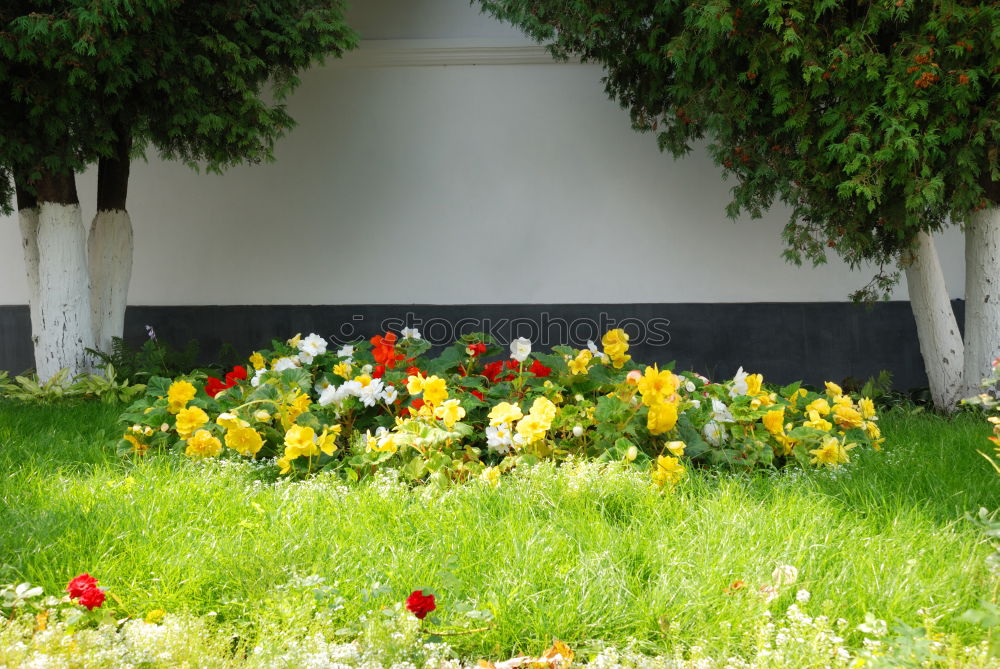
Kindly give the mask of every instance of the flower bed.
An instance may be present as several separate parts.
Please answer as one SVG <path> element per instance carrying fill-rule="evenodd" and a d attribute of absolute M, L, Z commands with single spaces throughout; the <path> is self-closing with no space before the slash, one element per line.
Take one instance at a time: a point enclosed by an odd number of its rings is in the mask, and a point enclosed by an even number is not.
<path fill-rule="evenodd" d="M 628 335 L 620 329 L 607 332 L 601 342 L 580 350 L 558 346 L 548 353 L 536 353 L 527 339 L 512 341 L 508 357 L 489 361 L 505 352 L 481 334 L 467 335 L 436 357 L 428 357 L 430 346 L 414 329 L 404 329 L 400 336 L 390 333 L 334 351 L 316 334 L 273 342 L 271 350 L 256 351 L 249 358 L 250 371 L 238 366 L 223 379 L 206 378 L 150 379 L 146 393 L 121 416 L 126 428 L 119 448 L 137 456 L 154 451 L 176 451 L 193 458 L 219 457 L 274 458 L 281 475 L 304 476 L 323 470 L 335 470 L 354 481 L 384 466 L 398 467 L 409 479 L 442 485 L 478 477 L 495 486 L 502 474 L 517 466 L 574 455 L 624 462 L 649 470 L 654 483 L 667 489 L 682 480 L 688 466 L 837 466 L 848 461 L 854 447 L 878 448 L 882 440 L 873 401 L 845 393 L 830 381 L 822 394 L 792 384 L 779 389 L 765 386 L 762 376 L 739 370 L 732 379 L 715 383 L 698 374 L 636 364 L 629 354 Z"/>

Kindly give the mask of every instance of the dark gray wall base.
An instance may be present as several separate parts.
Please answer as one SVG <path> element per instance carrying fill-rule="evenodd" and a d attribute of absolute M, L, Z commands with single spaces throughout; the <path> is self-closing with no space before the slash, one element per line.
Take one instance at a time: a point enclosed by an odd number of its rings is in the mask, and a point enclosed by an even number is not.
<path fill-rule="evenodd" d="M 429 339 L 451 341 L 456 334 L 488 330 L 501 342 L 525 335 L 542 348 L 561 343 L 581 346 L 611 327 L 624 327 L 634 338 L 631 355 L 643 363 L 677 361 L 679 369 L 693 369 L 714 378 L 730 377 L 739 367 L 763 373 L 769 381 L 784 383 L 803 378 L 810 383 L 854 377 L 862 380 L 886 368 L 894 374 L 897 389 L 927 385 L 909 302 L 879 303 L 870 308 L 841 302 L 834 303 L 621 304 L 609 305 L 418 305 L 129 307 L 126 318 L 126 340 L 139 345 L 146 337 L 145 325 L 152 325 L 160 339 L 178 347 L 196 338 L 206 359 L 211 359 L 227 341 L 243 352 L 268 345 L 272 338 L 285 338 L 298 332 L 317 332 L 335 341 L 365 338 L 389 328 L 397 331 L 405 325 L 416 325 Z M 0 307 L 0 370 L 22 371 L 33 366 L 27 306 Z M 964 317 L 964 301 L 953 302 L 960 324 Z"/>

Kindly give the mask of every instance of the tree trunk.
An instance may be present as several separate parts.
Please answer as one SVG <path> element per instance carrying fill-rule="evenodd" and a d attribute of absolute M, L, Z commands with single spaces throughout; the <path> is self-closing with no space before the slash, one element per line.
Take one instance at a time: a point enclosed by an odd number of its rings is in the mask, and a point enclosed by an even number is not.
<path fill-rule="evenodd" d="M 36 369 L 40 380 L 46 381 L 65 367 L 72 377 L 90 370 L 89 359 L 85 349 L 93 346 L 87 254 L 86 235 L 73 175 L 49 175 L 44 176 L 37 184 L 39 207 L 37 244 L 39 253 L 37 292 L 40 327 L 34 338 Z"/>
<path fill-rule="evenodd" d="M 131 220 L 126 208 L 131 144 L 126 135 L 118 143 L 115 157 L 103 159 L 99 161 L 97 211 L 91 226 L 88 242 L 92 319 L 96 348 L 110 353 L 113 337 L 122 337 L 127 298 L 132 268 L 133 240 Z"/>
<path fill-rule="evenodd" d="M 29 294 L 28 298 L 32 338 L 34 342 L 40 329 L 38 284 L 39 258 L 38 239 L 39 211 L 37 199 L 33 194 L 24 189 L 20 183 L 15 182 L 16 197 L 19 221 Z"/>
<path fill-rule="evenodd" d="M 991 375 L 991 364 L 993 359 L 1000 354 L 1000 207 L 994 205 L 972 214 L 965 230 L 966 290 L 964 376 L 966 385 L 965 394 L 971 396 L 981 392 L 980 380 Z"/>
<path fill-rule="evenodd" d="M 963 396 L 963 343 L 945 283 L 938 256 L 931 235 L 920 231 L 915 240 L 917 245 L 907 256 L 906 276 L 911 305 L 917 327 L 918 338 L 934 404 L 937 408 L 952 411 Z"/>

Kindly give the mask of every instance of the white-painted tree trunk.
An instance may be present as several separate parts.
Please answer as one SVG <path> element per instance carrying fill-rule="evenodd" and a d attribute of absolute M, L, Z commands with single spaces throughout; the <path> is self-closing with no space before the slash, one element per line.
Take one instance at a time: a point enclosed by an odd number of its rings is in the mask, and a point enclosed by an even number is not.
<path fill-rule="evenodd" d="M 38 240 L 39 210 L 36 206 L 18 210 L 19 221 L 29 294 L 29 303 L 31 330 L 33 341 L 40 329 L 41 325 L 39 314 L 39 257 Z"/>
<path fill-rule="evenodd" d="M 131 220 L 126 210 L 99 210 L 96 215 L 91 226 L 88 243 L 91 290 L 91 312 L 96 348 L 110 353 L 113 337 L 122 337 L 125 312 L 132 268 L 133 248 L 133 236 Z"/>
<path fill-rule="evenodd" d="M 963 343 L 932 237 L 921 231 L 917 236 L 915 248 L 909 255 L 905 272 L 912 310 L 916 321 L 919 344 L 929 382 L 932 398 L 936 407 L 947 410 L 953 410 L 963 395 Z"/>
<path fill-rule="evenodd" d="M 47 380 L 66 367 L 71 377 L 89 371 L 89 356 L 84 349 L 94 346 L 91 320 L 89 277 L 87 267 L 87 244 L 80 206 L 42 202 L 39 208 L 38 243 L 39 254 L 38 273 L 38 296 L 40 328 L 35 336 L 36 370 L 41 380 Z"/>
<path fill-rule="evenodd" d="M 980 379 L 991 375 L 991 361 L 1000 354 L 1000 207 L 991 207 L 972 214 L 965 230 L 966 291 L 964 372 L 966 389 L 964 394 L 971 396 L 981 392 Z"/>

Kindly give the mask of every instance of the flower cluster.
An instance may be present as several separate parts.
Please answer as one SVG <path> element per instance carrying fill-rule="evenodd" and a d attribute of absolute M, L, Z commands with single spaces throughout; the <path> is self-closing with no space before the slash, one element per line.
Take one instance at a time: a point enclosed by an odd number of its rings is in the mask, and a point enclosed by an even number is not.
<path fill-rule="evenodd" d="M 98 580 L 86 573 L 84 573 L 72 579 L 67 586 L 66 590 L 71 600 L 75 601 L 89 610 L 93 610 L 102 606 L 106 598 L 105 592 L 97 585 Z"/>
<path fill-rule="evenodd" d="M 274 458 L 282 475 L 298 476 L 331 469 L 352 481 L 388 466 L 398 469 L 409 478 L 439 485 L 478 477 L 496 486 L 500 475 L 519 465 L 574 456 L 625 462 L 649 472 L 651 482 L 667 490 L 680 483 L 691 467 L 732 467 L 779 466 L 789 463 L 835 467 L 849 461 L 853 448 L 879 448 L 882 438 L 873 401 L 852 396 L 830 381 L 818 393 L 797 383 L 781 388 L 766 386 L 762 376 L 739 369 L 733 378 L 714 382 L 699 374 L 635 363 L 629 353 L 629 337 L 621 328 L 582 348 L 556 347 L 550 352 L 536 352 L 528 339 L 515 339 L 505 351 L 483 334 L 466 335 L 435 357 L 429 356 L 430 344 L 411 327 L 398 334 L 390 332 L 334 350 L 316 333 L 278 342 L 248 357 L 253 376 L 238 366 L 222 380 L 211 378 L 150 379 L 145 396 L 121 416 L 126 428 L 119 447 L 132 454 L 174 449 L 192 458 L 215 458 L 225 453 L 244 458 Z"/>

